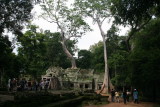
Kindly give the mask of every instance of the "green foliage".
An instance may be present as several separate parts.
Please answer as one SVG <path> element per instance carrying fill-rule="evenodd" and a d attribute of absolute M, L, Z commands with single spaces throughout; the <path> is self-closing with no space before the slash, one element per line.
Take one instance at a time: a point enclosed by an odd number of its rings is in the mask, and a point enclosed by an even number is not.
<path fill-rule="evenodd" d="M 110 73 L 111 77 L 114 77 L 115 72 L 119 73 L 120 76 L 121 72 L 126 72 L 127 69 L 126 66 L 128 54 L 126 47 L 124 42 L 126 37 L 121 36 L 120 38 L 119 36 L 115 34 L 117 30 L 115 29 L 117 28 L 113 27 L 114 28 L 108 31 L 109 32 L 107 36 L 108 36 L 108 38 L 106 42 L 107 46 L 107 53 L 109 57 L 108 56 L 108 61 Z M 103 72 L 104 70 L 104 59 L 103 44 L 104 43 L 100 42 L 96 44 L 91 46 L 90 49 L 90 50 L 92 54 L 92 60 L 91 58 L 92 66 L 90 66 L 96 70 L 96 71 Z M 121 79 L 124 80 L 124 79 L 125 78 Z M 121 82 L 120 80 L 119 82 Z"/>
<path fill-rule="evenodd" d="M 61 42 L 60 44 L 61 38 L 60 33 L 52 33 L 49 31 L 41 32 L 37 32 L 38 27 L 34 25 L 30 25 L 32 26 L 28 26 L 28 30 L 24 35 L 24 36 L 18 38 L 19 43 L 20 47 L 18 49 L 18 55 L 21 59 L 22 62 L 23 60 L 22 67 L 22 71 L 25 71 L 25 73 L 33 75 L 35 77 L 39 76 L 40 75 L 47 70 L 49 66 L 59 66 L 63 68 L 67 68 L 70 66 L 70 62 L 66 55 L 64 53 L 62 46 Z M 74 51 L 74 44 L 76 43 L 75 41 L 67 40 L 66 43 L 66 45 L 70 51 L 70 52 Z"/>
<path fill-rule="evenodd" d="M 28 22 L 28 21 L 31 17 L 31 14 L 30 13 L 33 7 L 32 2 L 31 0 L 1 0 L 0 3 L 0 21 L 1 19 L 0 28 L 0 35 L 3 31 L 4 33 L 4 29 L 9 29 L 7 30 L 12 31 L 17 34 L 20 34 L 20 29 L 21 31 L 23 27 L 23 23 Z"/>
<path fill-rule="evenodd" d="M 47 38 L 45 42 L 46 42 L 47 48 L 46 57 L 49 65 L 55 66 L 59 66 L 63 68 L 67 68 L 71 66 L 70 63 L 70 62 L 67 58 L 67 57 L 64 53 L 64 52 L 62 48 L 62 44 L 61 46 L 60 39 L 61 41 L 60 33 L 52 33 L 48 31 L 46 31 L 46 34 Z M 75 41 L 74 43 L 74 41 L 70 41 L 68 40 L 66 44 L 70 52 L 73 52 L 72 48 L 74 48 Z"/>
<path fill-rule="evenodd" d="M 128 35 L 127 39 L 126 40 L 127 47 L 129 51 L 131 50 L 130 41 L 136 32 L 140 31 L 143 27 L 144 28 L 147 23 L 153 18 L 158 18 L 160 14 L 160 1 L 158 0 L 152 0 L 147 2 L 144 0 L 110 0 L 110 10 L 115 20 L 114 22 L 115 24 L 119 24 L 125 26 L 125 27 L 129 25 L 131 27 L 131 31 Z"/>
<path fill-rule="evenodd" d="M 0 50 L 1 48 L 0 57 L 0 64 L 2 68 L 4 66 L 8 63 L 6 62 L 10 60 L 7 60 L 9 57 L 12 51 L 11 44 L 11 43 L 8 39 L 8 37 L 6 37 L 0 36 Z"/>
<path fill-rule="evenodd" d="M 92 55 L 90 51 L 84 50 L 80 50 L 78 53 L 78 67 L 85 69 L 87 69 L 91 68 L 91 60 L 92 56 L 90 55 Z"/>
<path fill-rule="evenodd" d="M 110 8 L 111 11 L 114 16 L 116 23 L 125 25 L 128 24 L 135 27 L 140 25 L 140 24 L 146 20 L 150 19 L 153 16 L 160 14 L 160 10 L 159 12 L 160 6 L 160 2 L 157 0 L 151 0 L 147 2 L 144 0 L 110 0 L 111 3 L 109 4 L 111 5 Z"/>
<path fill-rule="evenodd" d="M 7 36 L 0 36 L 0 50 L 1 48 L 0 57 L 0 69 L 1 81 L 2 79 L 1 83 L 6 82 L 7 78 L 9 78 L 18 77 L 20 68 L 21 68 L 21 64 L 19 60 L 20 60 L 19 57 L 18 57 L 14 54 L 12 52 L 13 48 L 12 50 L 11 42 L 9 41 Z"/>
<path fill-rule="evenodd" d="M 88 17 L 88 16 L 92 18 L 94 22 L 95 21 L 99 20 L 97 18 L 101 19 L 102 17 L 102 20 L 110 15 L 109 13 L 108 6 L 108 1 L 106 0 L 97 0 L 99 1 L 95 0 L 76 0 L 75 3 L 75 7 L 81 11 L 82 14 L 83 12 L 83 15 Z"/>
<path fill-rule="evenodd" d="M 103 48 L 103 44 L 101 41 L 96 44 L 91 46 L 90 49 L 90 50 L 92 54 L 92 60 L 91 58 L 92 66 L 90 66 L 94 69 L 96 70 L 94 71 L 103 72 L 104 72 L 104 55 Z"/>
<path fill-rule="evenodd" d="M 160 61 L 160 54 L 159 56 L 160 48 L 160 30 L 159 32 L 160 24 L 160 20 L 158 19 L 159 20 L 154 20 L 146 26 L 146 28 L 140 32 L 136 34 L 136 38 L 134 40 L 134 47 L 132 52 L 130 56 L 130 69 L 132 73 L 132 79 L 133 85 L 139 88 L 144 91 L 145 95 L 145 96 L 149 96 L 155 100 L 156 96 L 155 95 L 160 93 L 156 92 L 160 89 L 159 85 L 155 85 L 160 83 L 160 78 L 159 80 L 160 74 L 160 69 L 159 65 Z M 151 91 L 151 93 L 147 93 L 147 91 Z"/>
<path fill-rule="evenodd" d="M 71 53 L 72 53 L 66 46 L 67 43 L 65 42 L 69 42 L 71 39 L 77 41 L 77 38 L 81 37 L 82 35 L 86 33 L 86 32 L 91 30 L 89 25 L 83 20 L 82 16 L 76 8 L 75 9 L 71 3 L 66 4 L 68 0 L 49 0 L 45 0 L 44 3 L 42 3 L 41 7 L 43 11 L 41 15 L 41 17 L 50 22 L 51 23 L 55 23 L 59 29 L 60 31 L 60 35 L 62 40 L 61 41 L 63 48 L 64 51 L 70 61 L 72 65 L 71 65 L 72 67 L 70 68 L 77 68 L 75 59 Z"/>
<path fill-rule="evenodd" d="M 129 72 L 127 70 L 127 63 L 128 59 L 126 58 L 128 58 L 128 54 L 127 49 L 124 43 L 124 42 L 126 38 L 127 37 L 122 36 L 118 36 L 117 32 L 118 30 L 119 29 L 114 26 L 116 25 L 112 25 L 112 27 L 108 31 L 107 36 L 108 38 L 106 42 L 107 46 L 108 58 L 108 63 L 110 72 L 111 80 L 113 84 L 115 87 L 124 86 L 131 84 L 130 82 L 130 78 L 126 78 L 129 77 Z"/>
<path fill-rule="evenodd" d="M 6 82 L 6 79 L 9 78 L 18 77 L 20 69 L 21 69 L 21 65 L 22 65 L 20 61 L 19 57 L 18 57 L 12 53 L 13 48 L 13 44 L 9 41 L 8 36 L 9 35 L 4 35 L 5 30 L 9 32 L 11 32 L 19 36 L 21 36 L 23 35 L 21 31 L 23 27 L 24 23 L 28 22 L 31 17 L 31 15 L 30 13 L 33 7 L 32 1 L 30 0 L 1 0 L 0 3 L 0 51 L 1 49 L 0 56 L 0 75 L 1 79 L 0 80 L 2 80 L 1 83 L 4 82 Z"/>

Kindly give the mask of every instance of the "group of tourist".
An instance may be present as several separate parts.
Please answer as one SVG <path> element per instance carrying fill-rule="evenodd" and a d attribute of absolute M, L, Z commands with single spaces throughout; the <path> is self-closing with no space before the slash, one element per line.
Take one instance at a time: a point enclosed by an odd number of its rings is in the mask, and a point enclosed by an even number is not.
<path fill-rule="evenodd" d="M 26 91 L 24 90 L 31 91 L 29 90 L 34 91 L 38 91 L 39 89 L 39 91 L 43 90 L 47 91 L 49 84 L 50 83 L 46 80 L 42 80 L 38 82 L 37 80 L 28 81 L 25 79 L 24 78 L 20 79 L 12 78 L 14 79 L 9 79 L 8 82 L 8 91 Z"/>
<path fill-rule="evenodd" d="M 121 93 L 112 89 L 111 92 L 111 100 L 112 102 L 116 102 L 120 103 L 120 97 L 124 99 L 123 100 L 124 104 L 127 104 L 125 103 L 130 101 L 130 97 L 132 97 L 135 104 L 136 102 L 138 105 L 138 93 L 137 89 L 134 89 L 134 91 L 132 93 L 127 90 L 128 91 L 124 91 Z"/>

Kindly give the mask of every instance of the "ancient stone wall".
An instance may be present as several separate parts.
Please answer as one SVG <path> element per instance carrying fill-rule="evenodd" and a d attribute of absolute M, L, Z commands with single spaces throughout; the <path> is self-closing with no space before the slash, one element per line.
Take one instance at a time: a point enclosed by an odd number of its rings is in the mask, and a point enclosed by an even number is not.
<path fill-rule="evenodd" d="M 42 80 L 46 80 L 45 79 L 51 83 L 49 84 L 53 85 L 51 87 L 51 89 L 69 89 L 67 88 L 78 90 L 96 90 L 100 89 L 103 81 L 103 73 L 99 74 L 95 74 L 94 71 L 95 70 L 89 69 L 63 69 L 59 67 L 51 67 L 46 71 L 46 75 L 42 75 Z M 60 86 L 58 86 L 56 88 L 55 84 L 59 82 L 59 83 Z M 55 79 L 56 78 L 58 79 Z"/>

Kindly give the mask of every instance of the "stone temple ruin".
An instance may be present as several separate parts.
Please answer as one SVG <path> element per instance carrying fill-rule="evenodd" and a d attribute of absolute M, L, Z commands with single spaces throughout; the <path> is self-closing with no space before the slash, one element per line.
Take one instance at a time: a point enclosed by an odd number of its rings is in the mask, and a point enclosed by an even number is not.
<path fill-rule="evenodd" d="M 46 71 L 46 75 L 42 75 L 42 80 L 47 80 L 49 83 L 49 88 L 55 90 L 61 89 L 65 89 L 82 90 L 97 90 L 101 89 L 102 84 L 103 80 L 103 74 L 98 74 L 94 73 L 94 70 L 90 69 L 89 70 L 83 69 L 65 69 L 65 70 L 59 67 L 51 67 Z"/>

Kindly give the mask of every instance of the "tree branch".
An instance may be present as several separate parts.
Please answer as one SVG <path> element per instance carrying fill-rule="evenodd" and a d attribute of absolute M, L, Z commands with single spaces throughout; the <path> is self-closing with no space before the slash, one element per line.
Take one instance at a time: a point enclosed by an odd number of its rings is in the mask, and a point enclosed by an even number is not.
<path fill-rule="evenodd" d="M 133 38 L 134 34 L 143 28 L 144 28 L 145 25 L 149 23 L 148 22 L 152 19 L 150 17 L 149 19 L 138 28 L 137 29 L 138 25 L 137 23 L 133 29 L 133 26 L 131 32 L 126 40 L 126 42 L 128 50 L 129 52 L 131 49 L 131 48 L 129 44 L 129 42 L 132 36 Z"/>

